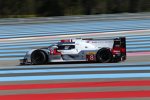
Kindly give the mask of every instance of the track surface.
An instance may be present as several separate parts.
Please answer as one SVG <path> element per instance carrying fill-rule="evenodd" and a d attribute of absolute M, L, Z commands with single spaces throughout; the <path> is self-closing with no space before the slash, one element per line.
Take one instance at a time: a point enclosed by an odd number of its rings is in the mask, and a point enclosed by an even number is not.
<path fill-rule="evenodd" d="M 89 64 L 64 64 L 50 65 L 28 66 L 12 66 L 5 68 L 0 67 L 0 99 L 6 100 L 8 99 L 17 100 L 23 100 L 32 98 L 34 100 L 34 99 L 41 100 L 41 98 L 45 100 L 54 99 L 54 100 L 75 99 L 102 99 L 106 100 L 104 99 L 112 98 L 109 100 L 116 100 L 117 98 L 121 98 L 117 100 L 123 100 L 123 98 L 125 98 L 129 100 L 138 100 L 138 98 L 142 99 L 143 100 L 148 100 L 150 95 L 150 79 L 149 81 L 150 73 L 150 63 L 148 62 L 134 63 L 129 62 L 131 63 L 123 62 L 125 63 L 121 63 L 113 64 L 115 63 L 107 64 L 101 64 L 97 63 Z"/>
<path fill-rule="evenodd" d="M 145 20 L 140 20 L 121 21 L 103 22 L 95 22 L 75 23 L 57 24 L 23 25 L 14 25 L 16 26 L 9 25 L 5 25 L 1 27 L 0 52 L 0 99 L 3 100 L 25 100 L 29 99 L 38 100 L 51 100 L 77 99 L 94 100 L 128 100 L 150 100 L 150 43 L 150 30 L 149 19 Z M 23 57 L 24 53 L 29 49 L 42 46 L 47 46 L 52 43 L 56 40 L 64 38 L 77 37 L 90 37 L 96 37 L 125 36 L 127 37 L 127 46 L 128 56 L 127 61 L 115 64 L 113 63 L 107 64 L 91 63 L 93 64 L 88 63 L 76 64 L 78 63 L 66 64 L 59 64 L 41 65 L 35 66 L 31 65 L 27 66 L 18 66 L 18 59 Z M 49 36 L 48 32 L 50 32 L 47 27 L 52 27 L 51 32 L 55 33 L 53 35 L 57 34 L 57 36 Z M 75 32 L 74 34 L 66 34 L 66 32 Z M 87 33 L 81 34 L 77 33 L 85 32 Z M 72 30 L 80 30 L 76 32 Z M 57 28 L 59 31 L 55 32 Z M 61 34 L 58 32 L 65 32 Z M 33 36 L 36 34 L 36 37 Z"/>

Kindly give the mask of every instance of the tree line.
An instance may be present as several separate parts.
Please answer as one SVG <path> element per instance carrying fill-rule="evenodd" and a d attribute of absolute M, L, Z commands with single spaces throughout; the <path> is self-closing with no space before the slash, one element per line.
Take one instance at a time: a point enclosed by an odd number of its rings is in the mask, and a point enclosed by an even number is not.
<path fill-rule="evenodd" d="M 57 16 L 76 15 L 83 15 L 100 14 L 121 13 L 127 12 L 131 13 L 142 12 L 149 12 L 150 10 L 150 0 L 0 0 L 0 17 L 29 17 L 46 16 L 44 17 L 51 16 Z"/>

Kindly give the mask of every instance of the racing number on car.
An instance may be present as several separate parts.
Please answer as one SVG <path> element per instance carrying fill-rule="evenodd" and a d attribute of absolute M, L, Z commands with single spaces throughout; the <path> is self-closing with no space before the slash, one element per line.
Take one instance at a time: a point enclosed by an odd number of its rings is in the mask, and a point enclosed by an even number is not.
<path fill-rule="evenodd" d="M 95 57 L 92 53 L 92 55 L 86 55 L 88 61 L 95 61 Z"/>
<path fill-rule="evenodd" d="M 90 55 L 89 58 L 92 62 L 94 59 L 94 55 Z"/>

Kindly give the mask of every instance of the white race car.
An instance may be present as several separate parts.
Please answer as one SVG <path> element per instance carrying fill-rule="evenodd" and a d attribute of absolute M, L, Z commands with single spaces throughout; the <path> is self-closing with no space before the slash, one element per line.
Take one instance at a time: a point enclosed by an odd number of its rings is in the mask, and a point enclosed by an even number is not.
<path fill-rule="evenodd" d="M 117 37 L 119 38 L 107 39 L 90 39 L 86 38 L 80 39 L 71 39 L 61 40 L 57 43 L 51 45 L 51 46 L 44 48 L 37 49 L 33 49 L 27 52 L 24 58 L 25 59 L 20 59 L 20 63 L 21 65 L 28 64 L 34 64 L 34 65 L 51 63 L 52 62 L 79 62 L 98 62 L 103 63 L 118 62 L 126 60 L 126 38 L 124 37 Z"/>

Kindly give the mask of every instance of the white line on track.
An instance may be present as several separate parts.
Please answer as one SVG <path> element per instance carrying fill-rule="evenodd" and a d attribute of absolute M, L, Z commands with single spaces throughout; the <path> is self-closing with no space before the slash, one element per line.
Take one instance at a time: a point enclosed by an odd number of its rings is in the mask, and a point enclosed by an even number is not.
<path fill-rule="evenodd" d="M 106 35 L 110 34 L 108 35 L 119 33 L 122 35 L 128 33 L 137 34 L 141 33 L 140 34 L 143 32 L 150 32 L 149 28 L 148 30 L 137 30 L 127 31 L 123 31 L 109 32 L 96 33 L 92 33 L 91 35 L 91 33 L 85 34 L 75 34 L 63 35 L 51 36 L 47 36 L 33 37 L 19 38 L 4 39 L 0 39 L 1 42 L 8 42 L 12 41 L 25 40 L 41 39 L 47 39 L 62 38 L 70 37 L 85 36 L 95 36 L 100 35 L 104 35 L 108 34 Z"/>

